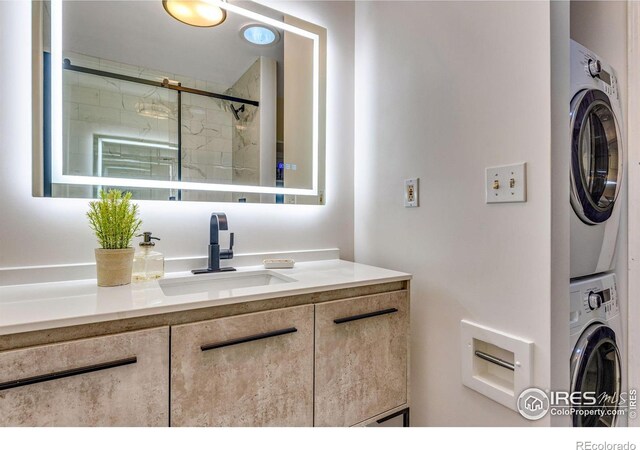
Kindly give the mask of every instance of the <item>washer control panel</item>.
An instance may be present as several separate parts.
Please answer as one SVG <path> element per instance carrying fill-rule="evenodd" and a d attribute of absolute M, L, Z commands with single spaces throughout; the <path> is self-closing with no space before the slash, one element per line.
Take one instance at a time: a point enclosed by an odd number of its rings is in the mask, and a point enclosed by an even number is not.
<path fill-rule="evenodd" d="M 570 324 L 571 328 L 578 327 L 592 320 L 596 319 L 605 321 L 616 316 L 619 312 L 615 274 L 607 274 L 598 277 L 575 281 L 571 283 L 570 298 L 571 303 L 570 316 Z"/>
<path fill-rule="evenodd" d="M 595 77 L 600 76 L 602 69 L 600 61 L 596 59 L 589 59 L 587 64 L 587 68 L 590 75 L 595 78 Z"/>
<path fill-rule="evenodd" d="M 601 307 L 603 302 L 603 298 L 602 293 L 591 292 L 588 296 L 588 305 L 590 310 L 594 310 L 599 308 Z"/>
<path fill-rule="evenodd" d="M 615 74 L 612 68 L 601 60 L 597 55 L 571 40 L 572 52 L 572 67 L 576 70 L 582 69 L 589 79 L 596 80 L 599 89 L 603 91 L 608 95 L 612 97 L 618 98 L 617 81 Z"/>
<path fill-rule="evenodd" d="M 600 290 L 596 287 L 592 290 L 584 294 L 583 305 L 583 311 L 587 314 L 602 308 L 607 315 L 611 314 L 613 316 L 618 312 L 617 295 L 616 295 L 615 286 L 612 288 L 604 288 Z"/>

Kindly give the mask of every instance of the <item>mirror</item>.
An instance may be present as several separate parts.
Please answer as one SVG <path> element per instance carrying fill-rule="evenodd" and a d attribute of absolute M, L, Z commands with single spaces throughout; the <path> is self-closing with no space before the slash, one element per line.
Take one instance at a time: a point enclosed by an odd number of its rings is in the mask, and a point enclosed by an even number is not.
<path fill-rule="evenodd" d="M 326 29 L 252 2 L 207 0 L 75 1 L 54 0 L 34 3 L 34 29 L 39 39 L 34 39 L 34 72 L 41 103 L 33 124 L 41 123 L 40 145 L 34 151 L 34 193 L 45 196 L 95 198 L 100 189 L 114 187 L 131 191 L 135 199 L 324 204 L 324 130 Z"/>

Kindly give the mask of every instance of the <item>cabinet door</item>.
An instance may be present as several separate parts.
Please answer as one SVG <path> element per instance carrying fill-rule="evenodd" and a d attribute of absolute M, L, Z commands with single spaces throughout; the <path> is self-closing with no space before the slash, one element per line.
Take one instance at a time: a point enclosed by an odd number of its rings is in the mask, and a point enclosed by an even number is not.
<path fill-rule="evenodd" d="M 408 323 L 408 295 L 406 290 L 383 294 L 318 304 L 315 308 L 315 426 L 351 426 L 403 404 L 407 403 Z"/>
<path fill-rule="evenodd" d="M 165 327 L 10 351 L 0 353 L 0 426 L 168 426 L 169 328 Z"/>
<path fill-rule="evenodd" d="M 218 319 L 173 327 L 171 353 L 171 426 L 312 426 L 313 419 L 313 306 L 309 305 Z"/>

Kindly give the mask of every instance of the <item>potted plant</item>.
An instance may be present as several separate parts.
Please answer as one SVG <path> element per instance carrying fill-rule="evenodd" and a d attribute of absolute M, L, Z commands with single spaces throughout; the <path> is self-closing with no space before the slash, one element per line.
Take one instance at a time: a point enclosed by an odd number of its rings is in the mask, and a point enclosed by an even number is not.
<path fill-rule="evenodd" d="M 95 253 L 97 269 L 97 286 L 116 286 L 129 284 L 131 281 L 134 250 L 130 245 L 132 239 L 140 227 L 141 221 L 138 217 L 138 206 L 131 202 L 132 193 L 128 192 L 123 194 L 120 190 L 111 189 L 107 192 L 100 190 L 100 199 L 89 203 L 90 208 L 87 214 L 91 228 L 96 234 L 100 247 L 95 249 Z"/>

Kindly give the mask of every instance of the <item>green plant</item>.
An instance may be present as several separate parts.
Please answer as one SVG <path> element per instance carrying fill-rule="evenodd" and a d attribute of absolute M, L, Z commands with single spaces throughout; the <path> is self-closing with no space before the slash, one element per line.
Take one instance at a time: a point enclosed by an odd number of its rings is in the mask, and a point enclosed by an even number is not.
<path fill-rule="evenodd" d="M 97 238 L 100 245 L 103 249 L 123 249 L 129 247 L 132 239 L 140 227 L 142 222 L 138 217 L 138 205 L 131 203 L 132 194 L 129 191 L 123 194 L 121 190 L 111 189 L 107 192 L 100 190 L 100 199 L 89 203 L 90 210 L 87 213 L 91 229 L 95 232 Z"/>

